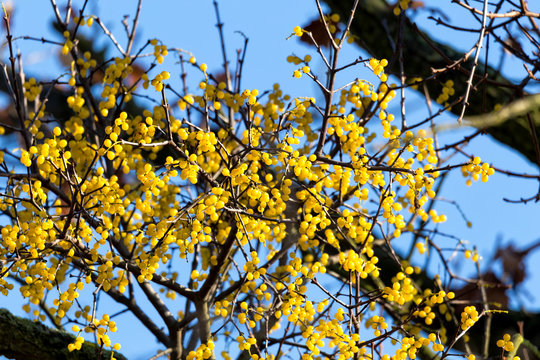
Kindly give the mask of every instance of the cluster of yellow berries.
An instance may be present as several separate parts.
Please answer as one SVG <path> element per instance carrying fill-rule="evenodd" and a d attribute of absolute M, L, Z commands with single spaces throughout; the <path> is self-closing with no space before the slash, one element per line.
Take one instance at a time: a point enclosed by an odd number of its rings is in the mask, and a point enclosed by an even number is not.
<path fill-rule="evenodd" d="M 43 124 L 40 118 L 43 118 L 45 114 L 45 106 L 40 106 L 40 110 L 37 114 L 31 110 L 28 114 L 29 119 L 24 121 L 25 126 L 29 131 L 37 140 L 41 140 L 45 137 L 45 133 L 43 132 L 41 128 Z M 5 133 L 5 128 L 2 127 L 2 129 L 0 129 L 0 133 Z"/>
<path fill-rule="evenodd" d="M 229 310 L 230 304 L 228 300 L 223 300 L 225 301 L 216 301 L 214 304 L 214 314 L 217 316 L 226 317 L 229 315 L 230 309 Z M 246 322 L 245 321 L 240 323 L 242 324 Z M 242 313 L 244 316 L 246 315 Z"/>
<path fill-rule="evenodd" d="M 65 170 L 65 162 L 71 158 L 71 151 L 63 150 L 67 145 L 67 141 L 63 139 L 57 142 L 55 139 L 48 139 L 47 142 L 30 147 L 28 151 L 24 150 L 22 151 L 20 160 L 22 164 L 29 168 L 32 164 L 32 159 L 35 158 L 37 164 L 43 167 L 43 171 L 50 171 L 55 166 L 61 169 Z M 59 128 L 55 128 L 54 131 L 57 135 L 60 130 Z M 46 162 L 46 160 L 50 160 L 53 166 Z"/>
<path fill-rule="evenodd" d="M 312 154 L 308 157 L 303 155 L 297 158 L 291 157 L 288 164 L 292 167 L 295 174 L 301 181 L 308 180 L 312 181 L 313 180 L 317 180 L 314 175 L 311 171 L 311 167 L 316 160 L 316 155 Z"/>
<path fill-rule="evenodd" d="M 335 13 L 333 14 L 325 15 L 324 17 L 325 21 L 328 25 L 330 33 L 334 34 L 337 30 L 338 30 L 337 25 L 341 19 L 339 14 Z"/>
<path fill-rule="evenodd" d="M 394 356 L 390 357 L 390 355 L 386 354 L 381 357 L 381 360 L 401 359 L 405 359 L 408 357 L 411 359 L 416 359 L 419 349 L 424 346 L 428 346 L 433 342 L 432 349 L 436 352 L 440 352 L 444 350 L 444 346 L 440 343 L 436 343 L 437 339 L 437 335 L 435 333 L 431 333 L 426 337 L 419 337 L 417 340 L 414 336 L 408 337 L 404 337 L 401 341 L 401 346 L 397 350 Z"/>
<path fill-rule="evenodd" d="M 63 55 L 67 55 L 72 49 L 74 45 L 71 39 L 70 38 L 70 32 L 66 30 L 63 33 L 64 38 L 66 39 L 61 51 Z"/>
<path fill-rule="evenodd" d="M 330 33 L 335 34 L 339 31 L 338 24 L 341 19 L 340 15 L 336 13 L 324 15 L 324 20 L 327 26 Z M 353 43 L 357 39 L 354 35 L 347 31 L 346 39 L 349 44 Z M 297 26 L 293 30 L 295 35 L 299 37 L 303 35 L 304 30 Z M 341 38 L 337 38 L 333 40 L 338 44 Z"/>
<path fill-rule="evenodd" d="M 98 345 L 102 345 L 106 347 L 111 348 L 117 351 L 120 350 L 121 346 L 118 342 L 112 345 L 110 340 L 107 334 L 109 332 L 117 332 L 116 323 L 110 319 L 108 314 L 104 314 L 101 319 L 92 319 L 92 315 L 87 315 L 88 319 L 89 325 L 82 329 L 77 325 L 72 326 L 72 331 L 79 334 L 83 331 L 87 333 L 95 332 L 97 335 Z M 70 352 L 76 350 L 80 350 L 83 343 L 84 343 L 84 339 L 82 336 L 78 335 L 73 343 L 68 345 L 68 349 Z"/>
<path fill-rule="evenodd" d="M 119 143 L 118 143 L 120 135 L 122 131 L 127 131 L 129 127 L 127 120 L 127 112 L 121 112 L 119 118 L 115 119 L 114 126 L 108 126 L 105 128 L 105 132 L 108 136 L 103 143 L 103 147 L 98 152 L 102 155 L 106 155 L 109 160 L 113 160 L 118 153 L 122 153 L 124 147 Z"/>
<path fill-rule="evenodd" d="M 222 106 L 221 101 L 226 99 L 226 86 L 225 82 L 220 82 L 217 86 L 210 84 L 206 81 L 200 83 L 199 88 L 205 90 L 204 96 L 207 101 L 212 103 L 215 111 L 219 111 Z M 256 103 L 256 95 L 258 94 L 258 90 L 254 89 L 255 95 L 249 94 L 247 98 L 254 95 L 255 99 L 251 98 L 249 103 L 252 105 Z M 179 107 L 183 110 L 187 104 L 183 101 Z M 193 101 L 190 103 L 193 104 Z"/>
<path fill-rule="evenodd" d="M 217 86 L 209 83 L 207 78 L 206 80 L 199 83 L 199 88 L 205 91 L 202 96 L 194 96 L 190 94 L 185 95 L 178 103 L 180 110 L 186 110 L 189 106 L 193 106 L 197 105 L 201 108 L 206 108 L 207 104 L 211 104 L 214 111 L 218 112 L 224 104 L 230 108 L 235 112 L 239 111 L 241 107 L 247 103 L 251 106 L 250 115 L 254 124 L 258 126 L 260 123 L 260 118 L 254 116 L 260 114 L 262 110 L 262 105 L 258 103 L 257 98 L 259 93 L 257 89 L 247 89 L 240 93 L 232 93 L 226 90 L 226 84 L 223 82 L 218 83 Z M 200 69 L 206 69 L 206 65 L 202 64 Z"/>
<path fill-rule="evenodd" d="M 25 90 L 25 96 L 29 101 L 33 101 L 38 97 L 42 90 L 42 85 L 36 82 L 36 79 L 32 77 L 28 81 L 24 82 L 23 87 Z"/>
<path fill-rule="evenodd" d="M 112 63 L 105 69 L 105 76 L 103 82 L 107 84 L 113 84 L 119 80 L 117 79 L 124 79 L 133 72 L 132 63 L 131 59 L 128 57 L 116 57 Z M 95 63 L 88 57 L 88 66 L 84 66 L 83 69 L 88 67 Z M 109 93 L 113 93 L 112 91 Z"/>
<path fill-rule="evenodd" d="M 124 101 L 130 101 L 132 97 L 131 92 L 125 92 L 125 90 L 120 88 L 121 84 L 127 79 L 128 75 L 133 73 L 133 68 L 131 59 L 128 57 L 116 57 L 105 69 L 105 75 L 103 81 L 103 88 L 101 96 L 104 99 L 99 102 L 99 108 L 102 116 L 105 117 L 108 115 L 110 109 L 113 109 L 116 105 L 117 98 L 122 92 Z M 91 64 L 88 66 L 93 66 L 94 60 L 88 59 L 89 61 L 84 64 Z"/>
<path fill-rule="evenodd" d="M 208 275 L 205 273 L 199 273 L 199 271 L 197 270 L 193 270 L 190 276 L 190 278 L 193 282 L 192 283 L 192 288 L 195 290 L 197 290 L 199 285 L 199 282 L 204 281 L 207 277 Z M 216 306 L 217 308 L 218 304 L 216 304 Z"/>
<path fill-rule="evenodd" d="M 68 343 L 68 348 L 69 352 L 71 352 L 75 350 L 80 350 L 84 342 L 84 338 L 81 336 L 77 336 L 74 342 L 69 344 Z"/>
<path fill-rule="evenodd" d="M 393 9 L 393 13 L 397 16 L 401 14 L 401 12 L 407 10 L 412 0 L 399 0 L 396 4 Z"/>
<path fill-rule="evenodd" d="M 373 276 L 378 277 L 380 269 L 377 268 L 376 265 L 378 263 L 378 259 L 375 255 L 366 261 L 363 257 L 358 255 L 355 251 L 350 250 L 346 253 L 342 252 L 339 253 L 339 262 L 343 267 L 345 271 L 355 272 L 359 274 L 362 279 L 367 278 L 370 273 L 373 273 Z"/>
<path fill-rule="evenodd" d="M 374 331 L 374 335 L 376 336 L 380 336 L 381 334 L 381 330 L 385 330 L 388 328 L 388 324 L 386 322 L 385 318 L 382 316 L 374 315 L 366 321 L 365 325 L 367 329 L 368 328 L 371 327 Z"/>
<path fill-rule="evenodd" d="M 388 79 L 388 75 L 384 73 L 384 68 L 388 65 L 388 61 L 386 59 L 378 60 L 374 58 L 373 58 L 369 60 L 369 64 L 374 74 L 379 77 L 382 82 L 386 82 Z"/>
<path fill-rule="evenodd" d="M 67 99 L 67 103 L 70 108 L 77 114 L 78 114 L 80 118 L 86 118 L 89 114 L 87 107 L 85 105 L 86 101 L 83 95 L 84 91 L 84 87 L 77 87 L 74 95 L 69 96 Z M 79 119 L 72 119 L 76 121 Z"/>
<path fill-rule="evenodd" d="M 80 17 L 76 16 L 74 18 L 74 22 L 80 26 L 88 26 L 89 28 L 93 25 L 94 21 L 94 16 L 90 15 L 91 16 L 84 16 Z"/>
<path fill-rule="evenodd" d="M 255 338 L 253 337 L 246 338 L 242 336 L 238 336 L 236 340 L 237 340 L 239 349 L 242 350 L 250 351 L 251 347 L 255 345 L 256 345 L 257 342 Z"/>
<path fill-rule="evenodd" d="M 505 351 L 509 352 L 513 351 L 515 347 L 513 342 L 512 342 L 510 334 L 506 333 L 507 334 L 504 334 L 502 339 L 497 340 L 496 345 L 501 348 Z"/>
<path fill-rule="evenodd" d="M 411 84 L 411 88 L 415 90 L 418 90 L 418 84 L 415 83 L 419 82 L 424 80 L 420 77 L 413 77 L 408 79 L 407 80 L 407 84 Z"/>
<path fill-rule="evenodd" d="M 392 287 L 385 287 L 384 292 L 384 297 L 390 302 L 394 302 L 400 305 L 402 305 L 413 300 L 418 292 L 411 278 L 407 277 L 405 273 L 400 272 L 394 277 Z"/>
<path fill-rule="evenodd" d="M 487 182 L 490 176 L 491 176 L 495 173 L 495 169 L 491 167 L 488 163 L 481 163 L 481 158 L 477 156 L 472 159 L 470 163 L 461 167 L 463 177 L 468 178 L 466 182 L 467 186 L 470 186 L 472 183 L 472 181 L 476 181 L 480 178 L 482 182 Z"/>
<path fill-rule="evenodd" d="M 240 304 L 241 311 L 238 315 L 237 314 L 239 323 L 243 325 L 246 324 L 252 329 L 256 327 L 256 322 L 260 321 L 261 320 L 263 316 L 261 315 L 264 313 L 264 309 L 262 307 L 258 307 L 254 313 L 252 319 L 249 318 L 249 314 L 248 314 L 250 310 L 248 305 L 245 301 Z"/>
<path fill-rule="evenodd" d="M 144 118 L 139 116 L 131 121 L 124 119 L 124 122 L 129 123 L 128 127 L 127 134 L 131 136 L 133 141 L 142 144 L 147 144 L 151 143 L 158 127 L 154 123 L 154 116 L 150 113 L 144 113 Z M 118 131 L 116 127 L 114 132 Z"/>
<path fill-rule="evenodd" d="M 190 351 L 185 359 L 190 360 L 203 360 L 208 359 L 212 357 L 215 346 L 214 342 L 210 339 L 206 344 L 202 344 L 194 351 Z"/>
<path fill-rule="evenodd" d="M 299 65 L 303 63 L 307 65 L 308 65 L 312 58 L 311 55 L 305 55 L 303 59 L 302 59 L 299 57 L 294 55 L 290 55 L 286 57 L 287 62 L 292 63 L 296 65 Z"/>
<path fill-rule="evenodd" d="M 434 311 L 434 307 L 438 306 L 442 314 L 447 305 L 443 304 L 445 297 L 449 299 L 453 299 L 456 295 L 452 292 L 447 293 L 442 290 L 435 294 L 432 294 L 430 289 L 426 289 L 424 292 L 424 297 L 426 298 L 424 306 L 418 310 L 413 311 L 413 316 L 417 316 L 423 319 L 426 325 L 431 325 L 436 316 Z"/>
<path fill-rule="evenodd" d="M 86 77 L 90 68 L 96 68 L 97 64 L 97 61 L 91 57 L 91 52 L 87 51 L 83 53 L 83 57 L 78 58 L 76 63 L 79 67 L 79 70 L 82 77 Z M 76 86 L 76 81 L 73 75 L 68 82 L 70 86 Z M 120 71 L 119 75 L 116 77 L 128 76 L 124 71 Z M 110 73 L 110 67 L 108 67 L 109 75 Z M 125 67 L 125 60 L 123 64 Z M 106 72 L 106 76 L 108 75 Z"/>
<path fill-rule="evenodd" d="M 170 77 L 170 73 L 166 71 L 162 71 L 162 72 L 158 74 L 150 81 L 147 73 L 143 74 L 141 77 L 143 81 L 143 88 L 145 89 L 149 88 L 148 87 L 150 83 L 158 93 L 162 91 L 164 87 L 163 82 L 164 80 L 168 80 Z"/>
<path fill-rule="evenodd" d="M 293 71 L 293 76 L 296 78 L 300 78 L 302 75 L 302 73 L 309 74 L 310 72 L 310 67 L 306 65 L 307 66 L 303 66 L 301 69 Z"/>
<path fill-rule="evenodd" d="M 248 104 L 251 105 L 255 105 L 257 102 L 257 96 L 259 95 L 259 91 L 256 89 L 251 90 L 247 89 L 242 92 L 242 98 L 246 99 Z"/>
<path fill-rule="evenodd" d="M 479 314 L 475 306 L 467 306 L 461 314 L 461 328 L 464 332 L 465 331 L 474 325 L 479 319 Z"/>
<path fill-rule="evenodd" d="M 150 39 L 150 44 L 154 46 L 154 56 L 159 65 L 160 64 L 164 61 L 164 57 L 168 55 L 168 50 L 166 46 L 162 44 L 158 44 L 158 40 L 156 39 L 152 39 L 151 41 Z"/>
<path fill-rule="evenodd" d="M 418 153 L 417 151 L 416 159 L 420 161 L 426 160 L 428 163 L 433 165 L 438 163 L 439 160 L 435 151 L 434 146 L 434 141 L 432 137 L 427 137 L 427 132 L 423 129 L 418 131 L 417 137 L 413 137 L 411 133 L 405 134 L 408 139 L 413 138 L 412 140 L 411 145 L 417 147 Z M 432 168 L 430 167 L 428 168 L 424 168 L 424 170 L 428 170 Z"/>
<path fill-rule="evenodd" d="M 444 104 L 446 107 L 449 97 L 455 94 L 454 86 L 454 82 L 452 80 L 448 80 L 444 83 L 441 94 L 437 97 L 436 102 L 439 104 Z"/>
<path fill-rule="evenodd" d="M 476 250 L 470 251 L 472 250 L 466 250 L 464 254 L 464 255 L 466 259 L 470 259 L 475 262 L 478 262 L 479 258 L 480 258 L 478 253 Z"/>

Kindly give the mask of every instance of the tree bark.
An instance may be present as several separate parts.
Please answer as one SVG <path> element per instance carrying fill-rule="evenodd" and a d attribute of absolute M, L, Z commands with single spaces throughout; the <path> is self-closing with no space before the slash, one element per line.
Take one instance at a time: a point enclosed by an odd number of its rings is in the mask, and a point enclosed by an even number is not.
<path fill-rule="evenodd" d="M 81 350 L 69 352 L 68 348 L 68 344 L 73 343 L 75 339 L 73 335 L 53 329 L 27 319 L 20 318 L 13 315 L 6 309 L 0 309 L 0 351 L 0 355 L 4 356 L 10 359 L 23 360 L 82 360 L 111 359 L 111 352 L 106 350 L 102 349 L 94 343 L 86 342 L 82 345 Z M 114 357 L 119 360 L 125 360 L 126 358 L 115 351 Z"/>

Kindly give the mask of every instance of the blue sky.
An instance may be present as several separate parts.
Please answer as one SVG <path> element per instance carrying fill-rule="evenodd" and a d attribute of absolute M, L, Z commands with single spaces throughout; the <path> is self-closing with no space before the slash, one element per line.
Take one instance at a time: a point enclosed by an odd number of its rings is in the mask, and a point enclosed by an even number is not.
<path fill-rule="evenodd" d="M 293 52 L 301 56 L 313 52 L 294 39 L 286 40 L 296 25 L 305 25 L 318 15 L 313 1 L 303 0 L 246 1 L 228 0 L 220 2 L 221 19 L 225 24 L 225 34 L 230 61 L 235 59 L 235 50 L 243 46 L 243 38 L 236 31 L 242 31 L 249 39 L 243 82 L 243 88 L 270 89 L 275 82 L 279 82 L 286 93 L 296 96 L 318 96 L 314 85 L 307 78 L 293 79 L 292 72 L 296 68 L 284 59 Z M 518 245 L 524 246 L 540 238 L 536 225 L 540 214 L 539 204 L 509 204 L 503 201 L 503 197 L 514 199 L 533 195 L 539 184 L 496 174 L 485 184 L 479 182 L 467 187 L 459 171 L 451 175 L 443 190 L 443 197 L 457 202 L 474 225 L 468 228 L 456 208 L 449 204 L 440 206 L 440 211 L 445 212 L 450 220 L 439 228 L 479 247 L 480 254 L 487 260 L 493 255 L 496 237 L 500 237 L 503 243 L 513 242 Z M 222 63 L 213 5 L 210 0 L 191 1 L 177 0 L 146 0 L 143 5 L 137 44 L 142 44 L 151 38 L 158 38 L 169 47 L 178 47 L 192 52 L 200 62 L 207 63 L 210 71 L 219 69 Z M 52 33 L 50 24 L 52 14 L 50 2 L 42 0 L 14 0 L 15 10 L 12 33 L 16 36 L 26 35 L 59 39 L 58 35 Z M 485 136 L 474 141 L 466 150 L 501 168 L 536 174 L 539 169 L 511 150 Z M 15 46 L 21 50 L 26 71 L 56 78 L 59 69 L 50 47 L 36 42 L 18 40 Z M 120 21 L 125 14 L 134 15 L 137 1 L 116 0 L 112 1 L 92 1 L 87 13 L 100 14 L 104 22 L 120 42 L 125 44 L 124 30 Z M 526 259 L 530 275 L 524 286 L 535 299 L 524 301 L 526 308 L 540 310 L 540 288 L 534 284 L 540 284 L 540 269 L 532 264 L 540 262 L 540 250 Z M 459 48 L 468 49 L 477 41 L 474 36 L 454 38 L 456 34 L 419 19 L 420 24 L 438 38 L 452 44 L 458 43 Z M 148 358 L 150 344 L 126 340 L 134 334 L 120 335 L 118 341 L 131 344 L 121 351 L 131 359 Z M 424 117 L 426 112 L 421 97 L 412 94 L 407 106 L 409 117 Z M 342 63 L 365 54 L 352 45 L 343 52 Z M 23 311 L 9 299 L 1 297 L 0 305 L 20 315 Z M 471 130 L 465 129 L 443 135 L 442 141 L 458 138 Z M 173 56 L 169 56 L 162 69 L 178 67 Z M 353 69 L 339 80 L 345 81 L 348 76 L 356 77 L 358 69 Z M 513 64 L 510 59 L 506 73 L 511 76 Z M 398 101 L 394 100 L 393 111 L 398 114 Z M 456 21 L 460 19 L 459 13 L 450 13 Z M 464 272 L 473 268 L 464 266 Z"/>

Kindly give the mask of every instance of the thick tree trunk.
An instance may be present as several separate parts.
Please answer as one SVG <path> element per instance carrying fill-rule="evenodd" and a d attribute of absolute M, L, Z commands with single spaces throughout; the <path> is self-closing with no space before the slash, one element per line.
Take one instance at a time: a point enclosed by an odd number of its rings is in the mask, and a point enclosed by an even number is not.
<path fill-rule="evenodd" d="M 182 341 L 183 337 L 182 334 L 182 330 L 174 330 L 176 331 L 171 331 L 170 339 L 171 349 L 171 353 L 170 360 L 181 360 L 183 355 L 183 346 Z"/>

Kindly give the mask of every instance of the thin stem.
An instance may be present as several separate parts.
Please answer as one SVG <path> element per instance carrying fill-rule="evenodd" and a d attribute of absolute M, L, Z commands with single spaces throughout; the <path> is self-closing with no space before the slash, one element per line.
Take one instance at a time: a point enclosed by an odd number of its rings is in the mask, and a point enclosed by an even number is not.
<path fill-rule="evenodd" d="M 483 13 L 482 26 L 480 34 L 479 39 L 476 46 L 476 51 L 474 59 L 474 63 L 472 68 L 470 72 L 469 78 L 467 82 L 467 86 L 465 95 L 463 101 L 463 106 L 460 115 L 458 119 L 458 123 L 461 124 L 462 121 L 465 114 L 465 111 L 468 104 L 468 101 L 471 89 L 475 71 L 478 64 L 478 60 L 483 43 L 486 28 L 488 0 L 484 0 L 484 6 Z"/>
<path fill-rule="evenodd" d="M 126 49 L 126 53 L 128 56 L 131 52 L 135 37 L 136 31 L 138 26 L 142 4 L 142 0 L 139 0 L 134 20 L 133 21 L 132 29 L 130 35 L 129 33 L 128 43 Z"/>

